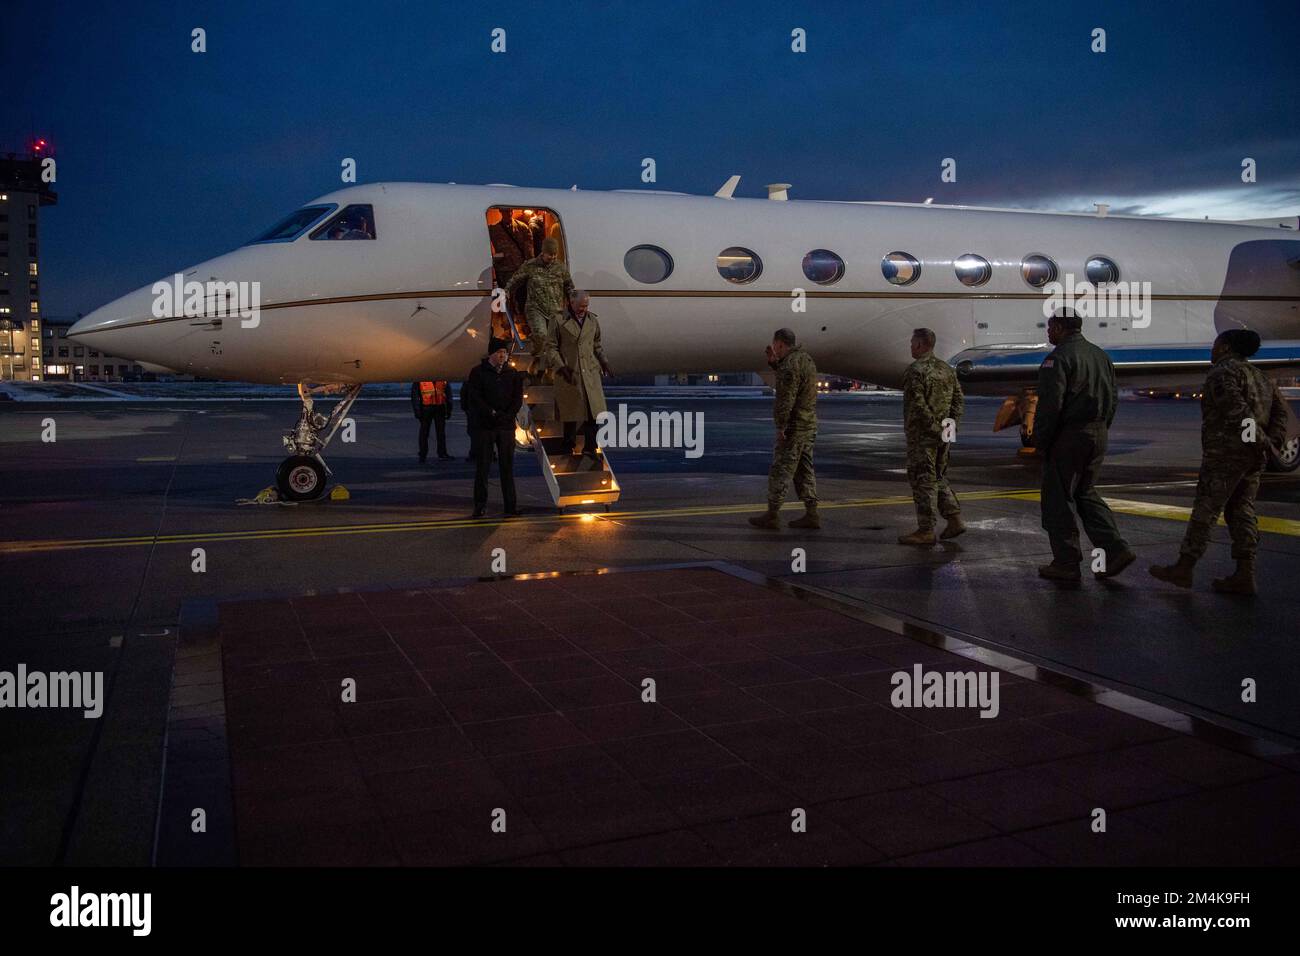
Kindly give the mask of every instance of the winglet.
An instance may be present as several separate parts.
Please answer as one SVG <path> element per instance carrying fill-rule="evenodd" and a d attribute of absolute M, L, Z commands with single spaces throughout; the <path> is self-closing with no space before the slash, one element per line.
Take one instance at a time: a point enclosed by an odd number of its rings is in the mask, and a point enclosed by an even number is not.
<path fill-rule="evenodd" d="M 714 195 L 721 198 L 733 198 L 734 191 L 740 180 L 740 175 L 732 175 Z"/>

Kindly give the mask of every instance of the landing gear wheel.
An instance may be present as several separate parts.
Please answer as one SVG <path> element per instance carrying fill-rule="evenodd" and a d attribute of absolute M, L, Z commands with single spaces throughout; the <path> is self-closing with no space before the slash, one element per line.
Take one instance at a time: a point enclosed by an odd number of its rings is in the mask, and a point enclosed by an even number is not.
<path fill-rule="evenodd" d="M 325 469 L 316 456 L 296 455 L 285 459 L 278 468 L 276 478 L 276 486 L 283 500 L 294 501 L 306 501 L 316 499 L 324 495 L 327 481 Z"/>
<path fill-rule="evenodd" d="M 1019 429 L 1020 440 L 1022 447 L 1029 448 L 1033 446 L 1032 435 L 1023 423 Z"/>
<path fill-rule="evenodd" d="M 1267 471 L 1288 473 L 1300 468 L 1300 437 L 1289 438 L 1280 448 L 1275 448 L 1271 443 L 1267 443 Z"/>

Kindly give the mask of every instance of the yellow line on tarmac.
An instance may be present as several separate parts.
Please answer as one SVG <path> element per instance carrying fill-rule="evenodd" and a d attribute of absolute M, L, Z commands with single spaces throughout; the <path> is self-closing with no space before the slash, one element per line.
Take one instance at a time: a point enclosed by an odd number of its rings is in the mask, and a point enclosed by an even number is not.
<path fill-rule="evenodd" d="M 520 524 L 518 519 L 431 518 L 420 520 L 291 528 L 256 529 L 224 532 L 205 532 L 78 539 L 24 540 L 0 542 L 0 553 L 28 553 L 137 546 L 159 544 L 193 544 L 277 540 L 308 537 L 470 529 L 493 529 L 506 524 Z M 526 525 L 547 522 L 578 521 L 588 518 L 617 521 L 730 515 L 756 511 L 758 505 L 748 502 L 734 505 L 707 505 L 606 513 L 540 514 L 522 520 Z M 1186 521 L 1191 509 L 1124 499 L 1106 499 L 1115 511 L 1136 516 Z M 837 501 L 825 501 L 820 504 L 822 510 L 908 505 L 914 500 L 909 494 Z M 1040 492 L 1030 490 L 970 492 L 961 495 L 962 500 L 1013 500 L 1038 501 Z M 1259 517 L 1260 531 L 1300 536 L 1300 521 L 1267 517 Z M 786 507 L 798 508 L 797 502 Z"/>
<path fill-rule="evenodd" d="M 304 537 L 450 530 L 469 528 L 495 528 L 508 523 L 520 523 L 503 519 L 442 518 L 406 521 L 293 528 L 258 529 L 224 532 L 196 532 L 161 535 L 124 536 L 104 538 L 0 541 L 0 553 L 25 553 L 166 544 L 195 544 L 253 540 L 271 540 Z M 760 506 L 748 502 L 734 505 L 700 506 L 605 513 L 541 514 L 521 520 L 531 523 L 581 520 L 589 515 L 598 520 L 627 520 L 724 515 L 753 512 Z M 834 509 L 911 504 L 911 495 L 901 495 L 821 503 L 822 509 Z M 1009 497 L 1017 492 L 989 491 L 962 495 L 965 500 L 987 499 Z"/>
<path fill-rule="evenodd" d="M 1181 521 L 1188 521 L 1192 512 L 1191 508 L 1130 499 L 1112 498 L 1102 497 L 1114 512 L 1136 516 Z M 1260 515 L 1257 520 L 1260 531 L 1291 536 L 1300 536 L 1300 521 Z M 1021 500 L 1039 500 L 1039 492 L 1028 491 L 1005 496 Z M 1221 516 L 1218 525 L 1226 524 Z"/>

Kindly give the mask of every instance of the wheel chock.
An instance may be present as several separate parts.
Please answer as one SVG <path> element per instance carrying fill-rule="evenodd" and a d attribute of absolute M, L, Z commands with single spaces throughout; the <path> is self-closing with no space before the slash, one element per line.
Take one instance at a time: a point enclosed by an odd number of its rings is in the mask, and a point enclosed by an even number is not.
<path fill-rule="evenodd" d="M 250 504 L 270 504 L 281 503 L 279 492 L 275 486 L 270 486 L 260 491 L 254 498 L 248 499 L 237 499 L 236 503 L 241 505 Z"/>
<path fill-rule="evenodd" d="M 329 499 L 332 501 L 345 501 L 350 499 L 351 495 L 344 485 L 334 485 L 329 492 Z"/>

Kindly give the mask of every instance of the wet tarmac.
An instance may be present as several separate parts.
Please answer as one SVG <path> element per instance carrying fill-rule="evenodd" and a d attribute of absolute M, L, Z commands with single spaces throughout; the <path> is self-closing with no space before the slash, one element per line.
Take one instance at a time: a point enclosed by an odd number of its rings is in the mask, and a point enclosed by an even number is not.
<path fill-rule="evenodd" d="M 1274 807 L 1293 793 L 1300 737 L 1297 564 L 1300 541 L 1300 476 L 1269 475 L 1258 498 L 1263 524 L 1258 599 L 1228 599 L 1207 588 L 1231 564 L 1222 528 L 1189 593 L 1150 579 L 1145 565 L 1174 556 L 1190 504 L 1198 459 L 1199 412 L 1192 402 L 1129 400 L 1121 405 L 1102 482 L 1140 562 L 1116 581 L 1063 588 L 1037 578 L 1034 568 L 1051 557 L 1037 518 L 1037 464 L 1016 455 L 1017 437 L 989 431 L 997 401 L 971 399 L 949 471 L 970 531 L 934 549 L 901 548 L 893 539 L 915 525 L 903 470 L 899 398 L 870 394 L 824 398 L 816 454 L 823 529 L 756 532 L 743 520 L 762 506 L 771 432 L 769 399 L 629 397 L 631 408 L 703 412 L 706 444 L 699 459 L 675 449 L 609 451 L 624 497 L 610 513 L 556 515 L 529 455 L 516 457 L 523 518 L 503 521 L 495 487 L 486 520 L 469 520 L 471 475 L 462 418 L 450 422 L 452 461 L 416 463 L 414 422 L 404 401 L 362 400 L 355 406 L 356 442 L 332 444 L 326 457 L 351 499 L 299 505 L 237 505 L 272 482 L 280 435 L 297 414 L 286 402 L 0 403 L 0 533 L 6 629 L 0 666 L 105 669 L 112 687 L 104 719 L 76 723 L 46 712 L 6 722 L 6 778 L 21 781 L 7 796 L 3 831 L 16 859 L 39 862 L 260 862 L 267 851 L 228 841 L 199 853 L 155 833 L 159 793 L 227 791 L 240 746 L 271 747 L 272 737 L 225 736 L 233 691 L 221 610 L 384 589 L 433 595 L 418 610 L 428 627 L 471 627 L 439 594 L 494 574 L 521 575 L 633 568 L 649 582 L 660 566 L 704 565 L 748 586 L 809 602 L 807 614 L 846 613 L 920 648 L 946 648 L 1115 716 L 1080 719 L 1076 705 L 1011 714 L 1062 736 L 1043 764 L 1191 737 L 1215 756 L 1179 754 L 1185 743 L 1162 743 L 1143 765 L 1173 777 L 1131 806 L 1183 799 L 1190 820 L 1231 796 L 1231 787 L 1268 785 L 1239 797 L 1272 826 Z M 942 843 L 894 844 L 839 805 L 834 819 L 871 852 L 819 862 L 872 862 L 934 851 L 944 861 L 1061 862 L 1053 843 L 1024 839 L 1025 828 L 1062 824 L 1057 815 L 992 820 L 953 782 L 1006 771 L 1007 736 L 987 749 L 988 765 L 965 766 L 948 736 L 969 728 L 933 725 L 935 770 L 896 769 L 856 783 L 839 748 L 871 746 L 868 739 L 840 740 L 823 777 L 840 789 L 791 793 L 803 803 L 859 800 L 863 811 L 907 787 L 948 787 L 925 796 L 982 822 Z M 658 780 L 659 804 L 675 821 L 556 841 L 564 823 L 524 812 L 540 841 L 510 859 L 646 862 L 657 845 L 699 862 L 744 862 L 735 841 L 789 800 L 768 798 L 784 785 L 757 758 L 731 750 L 734 760 L 704 769 L 721 774 L 708 820 L 683 809 L 682 796 Z M 728 684 L 696 691 L 731 699 L 740 712 L 698 709 L 673 717 L 717 745 L 715 728 L 790 718 L 827 740 L 861 707 L 887 703 L 860 697 L 877 675 L 911 665 L 907 655 L 870 659 L 870 668 L 828 675 L 788 660 L 798 649 L 773 646 L 732 660 L 687 661 L 700 669 L 761 660 L 772 678 L 754 685 L 708 671 Z M 569 748 L 584 773 L 610 757 L 607 739 L 583 730 L 538 678 L 500 660 L 525 686 L 512 690 L 576 727 L 582 737 L 548 742 L 544 750 Z M 520 610 L 515 639 L 578 641 L 557 659 L 593 653 L 590 622 L 542 620 L 520 583 L 507 599 Z M 461 729 L 501 702 L 443 701 L 427 677 L 415 696 L 429 696 Z M 674 640 L 670 621 L 657 643 L 728 647 L 716 618 L 687 615 L 692 641 Z M 789 710 L 779 702 L 803 698 L 751 689 L 852 676 Z M 453 848 L 398 862 L 481 862 L 502 858 Z M 214 803 L 214 829 L 244 813 L 238 800 Z M 475 773 L 510 755 L 478 748 L 468 736 Z M 581 575 L 581 602 L 600 602 L 600 576 Z M 1000 778 L 972 784 L 971 792 L 994 794 L 1017 787 Z M 1035 778 L 1068 790 L 1087 769 Z M 629 798 L 630 780 L 609 780 L 612 807 Z M 797 638 L 806 628 L 787 608 L 780 631 Z M 651 842 L 628 854 L 596 849 L 633 839 Z M 759 622 L 733 599 L 726 621 Z M 498 772 L 482 793 L 514 792 Z M 46 418 L 55 420 L 57 441 L 40 441 Z M 95 815 L 132 805 L 108 826 Z M 708 834 L 728 820 L 732 843 Z M 1124 854 L 1100 855 L 1092 863 L 1124 863 Z M 771 862 L 818 862 L 776 852 Z M 295 744 L 353 740 L 340 733 Z M 843 651 L 814 642 L 803 654 Z M 273 648 L 272 627 L 252 628 Z M 1097 730 L 1123 717 L 1123 731 Z M 613 605 L 626 588 L 608 584 Z M 385 814 L 382 800 L 359 812 Z"/>

